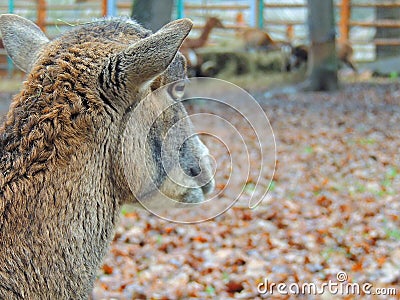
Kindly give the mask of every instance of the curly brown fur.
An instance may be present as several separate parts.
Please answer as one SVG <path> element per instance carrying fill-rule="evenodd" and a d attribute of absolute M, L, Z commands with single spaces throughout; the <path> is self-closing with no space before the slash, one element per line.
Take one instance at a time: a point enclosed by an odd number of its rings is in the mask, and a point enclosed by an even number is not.
<path fill-rule="evenodd" d="M 53 41 L 47 41 L 34 25 L 23 18 L 4 14 L 0 19 L 0 26 L 7 51 L 21 68 L 30 72 L 21 92 L 15 96 L 5 121 L 0 130 L 0 299 L 85 299 L 90 291 L 98 268 L 111 240 L 121 204 L 128 201 L 136 201 L 136 196 L 147 191 L 143 178 L 146 168 L 150 168 L 151 179 L 178 201 L 189 199 L 190 191 L 167 184 L 154 152 L 160 152 L 158 141 L 171 121 L 186 116 L 186 112 L 180 104 L 175 105 L 175 115 L 169 110 L 156 125 L 148 145 L 144 145 L 142 133 L 162 103 L 174 103 L 170 96 L 164 95 L 155 102 L 145 102 L 145 109 L 140 121 L 133 127 L 126 122 L 136 104 L 153 90 L 163 85 L 184 77 L 184 59 L 175 53 L 192 26 L 188 19 L 170 23 L 154 34 L 131 21 L 122 19 L 102 20 L 76 27 Z M 191 152 L 184 155 L 183 167 L 191 168 L 204 152 L 204 144 L 190 139 Z M 125 166 L 120 145 L 125 137 L 128 141 L 129 169 L 134 182 L 132 186 L 123 170 Z M 31 43 L 33 61 L 17 53 L 21 47 L 20 43 Z M 17 25 L 32 31 L 31 35 L 12 31 Z M 35 45 L 32 35 L 40 41 Z"/>

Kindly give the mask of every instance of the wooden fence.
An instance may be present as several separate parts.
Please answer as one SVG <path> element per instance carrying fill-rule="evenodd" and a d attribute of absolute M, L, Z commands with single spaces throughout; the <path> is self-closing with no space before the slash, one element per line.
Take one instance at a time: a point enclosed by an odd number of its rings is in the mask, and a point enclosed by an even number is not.
<path fill-rule="evenodd" d="M 225 5 L 220 1 L 211 1 L 203 0 L 202 5 L 188 0 L 184 2 L 182 15 L 199 19 L 202 25 L 206 16 L 216 15 L 221 17 L 226 28 L 232 31 L 245 26 L 257 26 L 268 32 L 275 40 L 301 44 L 308 43 L 307 30 L 307 4 L 306 0 L 296 2 L 292 1 L 263 0 L 242 1 L 237 5 Z M 375 31 L 380 28 L 400 28 L 400 20 L 377 20 L 373 13 L 379 8 L 390 9 L 400 9 L 400 0 L 395 1 L 345 0 L 335 0 L 335 13 L 337 24 L 337 36 L 340 41 L 349 41 L 353 46 L 355 60 L 359 62 L 376 60 L 376 46 L 400 46 L 400 36 L 392 37 L 375 37 Z M 224 38 L 229 35 L 224 33 Z M 287 17 L 290 14 L 292 18 Z"/>
<path fill-rule="evenodd" d="M 230 2 L 214 0 L 206 1 L 176 0 L 177 6 L 176 17 L 188 16 L 195 21 L 196 26 L 193 34 L 196 35 L 203 25 L 207 16 L 214 15 L 222 18 L 226 29 L 225 37 L 233 37 L 236 29 L 246 27 L 259 27 L 281 40 L 296 43 L 307 43 L 307 17 L 306 0 L 301 3 L 292 3 L 288 0 L 279 1 L 269 0 L 254 0 L 230 1 Z M 75 0 L 74 4 L 53 4 L 57 1 L 35 0 L 8 0 L 8 2 L 3 0 L 0 4 L 0 13 L 14 12 L 34 21 L 51 37 L 66 29 L 67 27 L 77 23 L 83 22 L 109 14 L 110 1 L 115 5 L 115 15 L 130 15 L 132 0 Z M 335 0 L 338 38 L 344 41 L 348 40 L 352 43 L 355 50 L 356 60 L 366 60 L 356 56 L 366 47 L 373 52 L 375 46 L 400 46 L 400 38 L 375 38 L 371 33 L 367 38 L 350 33 L 362 30 L 375 30 L 379 28 L 400 28 L 400 20 L 394 20 L 360 19 L 355 16 L 362 10 L 373 10 L 379 8 L 400 8 L 400 1 L 388 1 L 374 2 L 367 0 Z M 0 69 L 10 69 L 10 63 L 7 64 L 4 49 L 0 49 Z M 280 17 L 291 12 L 296 10 L 301 17 L 291 18 L 293 19 Z M 371 56 L 370 60 L 375 58 Z"/>
<path fill-rule="evenodd" d="M 72 4 L 58 4 L 62 1 L 30 0 L 1 0 L 0 5 L 0 13 L 14 13 L 25 17 L 33 21 L 51 38 L 57 35 L 61 32 L 76 24 L 86 22 L 104 16 L 108 15 L 108 0 L 77 0 Z M 6 51 L 0 42 L 0 75 L 6 74 L 11 75 L 17 71 L 14 67 L 11 61 L 7 60 Z M 131 10 L 132 0 L 120 0 L 115 2 L 117 15 L 131 15 Z"/>
<path fill-rule="evenodd" d="M 55 1 L 37 0 L 9 0 L 8 4 L 3 0 L 0 4 L 0 13 L 15 13 L 26 17 L 36 22 L 41 29 L 45 32 L 51 27 L 70 26 L 77 23 L 87 21 L 104 16 L 108 15 L 109 6 L 108 3 L 111 0 L 77 0 L 72 4 L 59 4 Z M 130 15 L 131 11 L 132 0 L 123 0 L 115 1 L 116 14 Z"/>

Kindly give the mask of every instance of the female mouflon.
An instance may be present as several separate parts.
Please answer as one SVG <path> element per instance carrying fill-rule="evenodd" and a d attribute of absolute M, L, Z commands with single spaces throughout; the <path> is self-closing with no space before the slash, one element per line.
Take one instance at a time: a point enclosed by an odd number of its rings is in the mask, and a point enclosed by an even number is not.
<path fill-rule="evenodd" d="M 100 20 L 74 27 L 70 31 L 51 41 L 42 32 L 34 23 L 16 15 L 6 14 L 0 16 L 0 29 L 6 50 L 16 65 L 28 74 L 21 92 L 14 98 L 6 119 L 0 130 L 0 299 L 85 299 L 91 290 L 96 272 L 111 240 L 121 204 L 136 201 L 135 195 L 150 195 L 151 189 L 156 188 L 169 197 L 179 202 L 202 202 L 203 196 L 213 189 L 210 161 L 201 158 L 209 152 L 193 132 L 188 120 L 178 128 L 187 136 L 178 163 L 169 168 L 179 167 L 190 177 L 183 180 L 196 182 L 202 177 L 207 177 L 206 184 L 189 188 L 169 180 L 161 163 L 162 138 L 172 123 L 187 116 L 185 108 L 166 91 L 160 97 L 145 99 L 146 95 L 161 86 L 185 77 L 185 62 L 178 49 L 192 27 L 191 20 L 184 19 L 171 22 L 153 34 L 131 20 L 119 18 Z M 135 105 L 145 98 L 143 114 L 134 122 L 127 122 Z M 171 102 L 174 108 L 162 112 L 158 110 Z M 153 115 L 161 113 L 162 117 L 150 125 Z M 146 171 L 151 176 L 152 186 L 144 179 Z M 145 136 L 147 127 L 152 127 L 150 135 Z M 121 143 L 125 145 L 123 154 Z"/>

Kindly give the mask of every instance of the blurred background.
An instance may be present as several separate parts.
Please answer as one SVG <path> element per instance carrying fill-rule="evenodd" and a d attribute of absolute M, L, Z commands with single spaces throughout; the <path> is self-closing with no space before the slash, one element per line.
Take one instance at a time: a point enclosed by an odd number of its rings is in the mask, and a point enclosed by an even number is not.
<path fill-rule="evenodd" d="M 292 47 L 309 44 L 307 18 L 307 0 L 289 0 L 284 2 L 276 0 L 190 0 L 144 1 L 144 6 L 136 0 L 137 14 L 134 13 L 135 0 L 105 0 L 101 1 L 87 0 L 3 0 L 0 4 L 0 12 L 18 14 L 36 22 L 49 37 L 54 37 L 76 24 L 84 23 L 103 16 L 134 16 L 153 30 L 160 27 L 156 20 L 166 20 L 184 17 L 190 18 L 196 23 L 190 37 L 199 37 L 210 17 L 217 17 L 223 26 L 214 26 L 201 49 L 196 49 L 196 53 L 202 56 L 203 63 L 212 60 L 205 68 L 205 75 L 216 75 L 225 71 L 226 75 L 238 75 L 260 69 L 264 71 L 279 72 L 283 70 L 287 53 L 282 53 L 282 46 L 288 45 Z M 350 43 L 352 50 L 351 59 L 358 65 L 364 65 L 385 57 L 398 55 L 400 44 L 400 22 L 398 17 L 400 13 L 400 1 L 334 0 L 334 16 L 337 40 Z M 270 54 L 255 58 L 250 64 L 236 62 L 236 68 L 231 65 L 221 66 L 221 55 L 227 55 L 229 62 L 242 57 L 238 53 L 257 47 Z M 16 71 L 12 63 L 7 60 L 5 51 L 0 42 L 0 76 L 9 78 L 15 75 Z M 375 65 L 366 65 L 366 69 L 376 73 L 395 76 L 398 68 L 392 66 L 392 70 L 385 70 Z M 258 36 L 248 29 L 259 29 L 269 37 Z M 151 13 L 153 19 L 146 20 Z M 150 22 L 156 22 L 153 27 Z M 265 42 L 262 38 L 271 40 Z M 144 16 L 140 16 L 141 11 Z"/>

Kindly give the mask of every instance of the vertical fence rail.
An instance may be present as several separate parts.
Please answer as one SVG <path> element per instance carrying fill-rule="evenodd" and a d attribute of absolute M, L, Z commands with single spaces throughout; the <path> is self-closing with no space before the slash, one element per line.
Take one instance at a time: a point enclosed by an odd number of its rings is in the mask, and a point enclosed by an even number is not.
<path fill-rule="evenodd" d="M 258 0 L 257 11 L 257 17 L 258 19 L 257 24 L 258 28 L 261 29 L 264 27 L 264 0 Z"/>
<path fill-rule="evenodd" d="M 42 31 L 45 32 L 46 30 L 46 21 L 47 5 L 46 0 L 38 0 L 37 17 L 37 24 Z"/>
<path fill-rule="evenodd" d="M 339 38 L 341 42 L 347 42 L 349 38 L 349 32 L 351 12 L 351 5 L 350 0 L 343 0 L 341 1 L 340 10 L 340 17 L 339 26 L 340 38 Z"/>
<path fill-rule="evenodd" d="M 105 17 L 107 16 L 107 9 L 108 5 L 107 2 L 109 1 L 105 0 L 102 0 L 102 16 Z"/>
<path fill-rule="evenodd" d="M 15 9 L 14 0 L 9 0 L 8 3 L 8 12 L 10 13 L 14 13 L 14 7 Z"/>
<path fill-rule="evenodd" d="M 249 19 L 249 25 L 252 27 L 256 27 L 257 25 L 257 4 L 257 0 L 250 0 L 249 6 L 250 4 Z"/>
<path fill-rule="evenodd" d="M 184 17 L 185 16 L 184 11 L 184 0 L 177 0 L 177 18 L 179 19 Z"/>
<path fill-rule="evenodd" d="M 107 2 L 107 10 L 106 15 L 111 17 L 112 16 L 116 16 L 117 14 L 117 6 L 116 2 L 118 2 L 115 0 L 109 0 L 105 1 Z"/>

